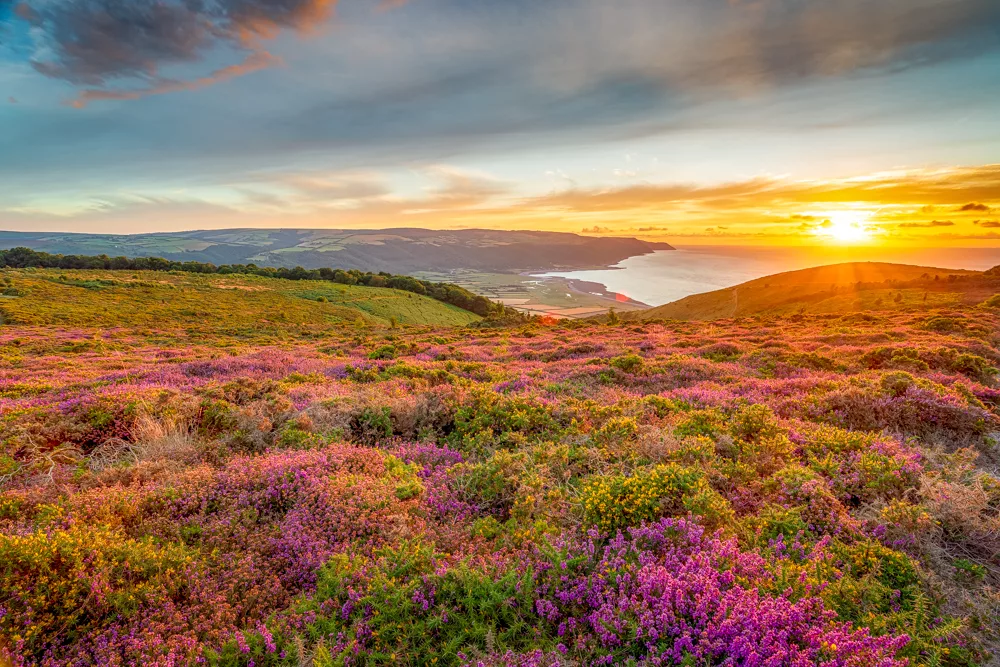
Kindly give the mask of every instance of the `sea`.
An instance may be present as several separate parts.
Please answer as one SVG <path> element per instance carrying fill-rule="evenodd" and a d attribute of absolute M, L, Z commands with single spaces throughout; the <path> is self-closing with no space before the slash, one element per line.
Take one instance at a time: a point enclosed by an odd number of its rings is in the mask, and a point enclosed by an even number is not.
<path fill-rule="evenodd" d="M 662 305 L 690 295 L 728 287 L 772 274 L 844 262 L 871 261 L 910 264 L 946 269 L 984 270 L 1000 264 L 1000 248 L 847 248 L 704 246 L 687 246 L 629 258 L 616 265 L 603 269 L 533 274 L 539 277 L 557 277 L 603 284 L 607 291 L 623 295 L 651 306 Z"/>

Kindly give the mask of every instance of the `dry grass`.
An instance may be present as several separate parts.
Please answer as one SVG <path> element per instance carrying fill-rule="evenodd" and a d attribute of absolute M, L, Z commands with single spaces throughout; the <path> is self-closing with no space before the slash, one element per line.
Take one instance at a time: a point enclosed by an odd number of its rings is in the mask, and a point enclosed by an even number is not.
<path fill-rule="evenodd" d="M 132 430 L 130 441 L 115 438 L 107 441 L 95 449 L 88 458 L 88 467 L 96 473 L 125 464 L 134 464 L 161 461 L 171 461 L 181 463 L 192 463 L 198 460 L 199 456 L 198 444 L 190 426 L 178 420 L 167 418 L 158 419 L 148 415 L 142 415 L 137 418 Z"/>

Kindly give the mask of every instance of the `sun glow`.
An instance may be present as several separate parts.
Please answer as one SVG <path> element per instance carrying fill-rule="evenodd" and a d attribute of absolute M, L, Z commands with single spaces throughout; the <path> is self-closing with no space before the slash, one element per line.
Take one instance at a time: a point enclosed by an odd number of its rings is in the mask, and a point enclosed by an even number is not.
<path fill-rule="evenodd" d="M 873 241 L 873 228 L 869 225 L 870 213 L 863 211 L 836 211 L 823 214 L 826 220 L 813 231 L 819 237 L 843 244 L 859 244 Z"/>

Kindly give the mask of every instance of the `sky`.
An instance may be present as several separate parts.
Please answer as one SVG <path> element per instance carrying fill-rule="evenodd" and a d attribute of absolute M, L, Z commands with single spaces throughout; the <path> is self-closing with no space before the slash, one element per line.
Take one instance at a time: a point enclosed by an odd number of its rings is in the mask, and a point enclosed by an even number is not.
<path fill-rule="evenodd" d="M 0 0 L 0 230 L 125 233 L 235 227 L 452 228 L 544 229 L 698 244 L 1000 246 L 1000 2 L 993 0 L 290 0 Z"/>

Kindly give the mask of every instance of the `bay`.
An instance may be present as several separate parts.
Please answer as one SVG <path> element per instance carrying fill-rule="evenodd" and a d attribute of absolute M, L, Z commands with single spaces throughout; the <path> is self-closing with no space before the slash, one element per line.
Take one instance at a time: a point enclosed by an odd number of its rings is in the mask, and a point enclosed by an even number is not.
<path fill-rule="evenodd" d="M 685 246 L 672 251 L 661 251 L 629 258 L 614 266 L 603 269 L 533 274 L 537 277 L 556 277 L 602 284 L 607 290 L 653 306 L 662 305 L 690 295 L 724 288 L 776 273 L 852 261 L 873 261 L 920 265 L 946 269 L 984 270 L 1000 264 L 1000 248 L 842 248 L 731 246 Z"/>

